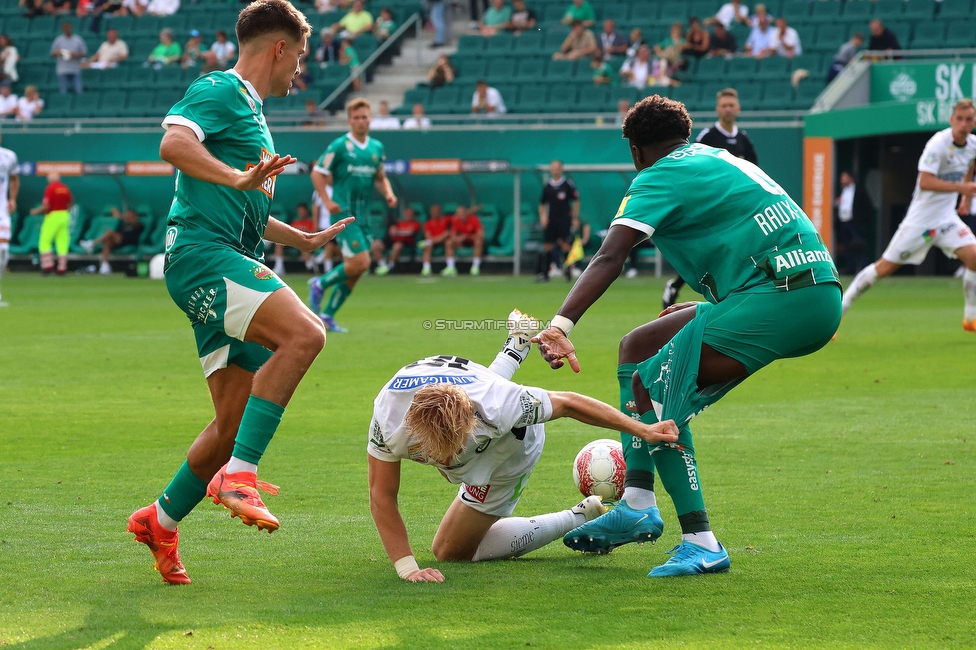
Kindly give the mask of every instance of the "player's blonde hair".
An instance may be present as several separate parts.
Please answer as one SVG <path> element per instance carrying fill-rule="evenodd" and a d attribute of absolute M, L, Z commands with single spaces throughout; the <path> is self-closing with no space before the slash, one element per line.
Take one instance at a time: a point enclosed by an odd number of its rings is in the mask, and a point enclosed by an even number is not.
<path fill-rule="evenodd" d="M 359 97 L 351 100 L 346 106 L 347 116 L 351 116 L 352 112 L 361 108 L 365 108 L 372 113 L 371 103 L 366 98 Z"/>
<path fill-rule="evenodd" d="M 462 451 L 476 424 L 473 405 L 464 390 L 456 385 L 444 383 L 426 386 L 416 393 L 406 415 L 405 421 L 412 436 L 416 438 L 422 451 L 426 456 L 439 462 L 449 462 Z"/>
<path fill-rule="evenodd" d="M 738 101 L 738 94 L 736 89 L 730 87 L 721 90 L 716 93 L 716 102 L 720 101 L 724 97 L 732 97 Z"/>
<path fill-rule="evenodd" d="M 953 108 L 953 113 L 959 110 L 976 109 L 976 105 L 973 100 L 968 98 L 964 98 L 957 101 Z"/>

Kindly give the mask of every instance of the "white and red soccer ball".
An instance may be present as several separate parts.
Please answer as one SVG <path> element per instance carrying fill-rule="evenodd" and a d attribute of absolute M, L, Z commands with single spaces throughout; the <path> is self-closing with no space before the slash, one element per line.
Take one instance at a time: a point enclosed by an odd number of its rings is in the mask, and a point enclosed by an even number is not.
<path fill-rule="evenodd" d="M 597 495 L 603 500 L 617 501 L 623 493 L 626 469 L 621 442 L 610 439 L 600 439 L 587 444 L 576 456 L 573 467 L 573 475 L 576 485 L 584 496 Z"/>

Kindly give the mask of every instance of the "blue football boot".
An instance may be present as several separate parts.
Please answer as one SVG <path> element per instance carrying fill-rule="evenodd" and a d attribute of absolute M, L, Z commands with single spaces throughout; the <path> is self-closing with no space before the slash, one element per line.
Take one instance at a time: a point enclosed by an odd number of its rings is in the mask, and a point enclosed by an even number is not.
<path fill-rule="evenodd" d="M 643 509 L 633 509 L 624 500 L 620 500 L 617 506 L 607 513 L 568 532 L 563 539 L 564 544 L 572 549 L 588 553 L 605 554 L 622 545 L 633 542 L 653 542 L 663 533 L 664 523 L 656 506 Z"/>
<path fill-rule="evenodd" d="M 690 542 L 684 541 L 669 551 L 673 556 L 664 564 L 656 567 L 649 573 L 647 577 L 658 577 L 679 576 L 727 572 L 730 567 L 730 559 L 726 549 L 719 544 L 719 551 L 714 552 Z"/>

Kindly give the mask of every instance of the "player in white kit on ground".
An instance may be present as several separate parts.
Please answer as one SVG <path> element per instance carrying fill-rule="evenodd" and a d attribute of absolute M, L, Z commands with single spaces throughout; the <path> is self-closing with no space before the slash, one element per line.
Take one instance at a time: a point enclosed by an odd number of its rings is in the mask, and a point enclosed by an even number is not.
<path fill-rule="evenodd" d="M 16 210 L 16 200 L 19 190 L 18 160 L 16 154 L 11 150 L 0 146 L 0 281 L 7 266 L 9 251 L 9 243 L 11 236 L 11 216 Z M 0 293 L 0 307 L 6 307 L 7 303 L 3 301 Z"/>
<path fill-rule="evenodd" d="M 677 428 L 672 420 L 648 425 L 628 417 L 613 407 L 586 396 L 519 385 L 510 380 L 531 349 L 530 338 L 538 332 L 538 322 L 514 310 L 509 317 L 509 338 L 489 368 L 457 356 L 430 357 L 401 368 L 375 399 L 368 446 L 370 509 L 382 542 L 399 576 L 412 582 L 441 582 L 445 579 L 439 569 L 419 567 L 409 545 L 406 528 L 398 508 L 401 460 L 407 459 L 436 467 L 447 480 L 461 487 L 433 537 L 432 552 L 439 561 L 478 561 L 516 557 L 537 549 L 606 511 L 599 498 L 591 495 L 573 508 L 529 518 L 510 517 L 544 448 L 545 422 L 567 416 L 591 425 L 628 432 L 649 441 L 677 441 Z"/>
<path fill-rule="evenodd" d="M 971 134 L 976 120 L 976 109 L 972 100 L 964 99 L 955 104 L 950 120 L 950 127 L 935 134 L 927 143 L 918 164 L 919 172 L 913 197 L 907 213 L 880 259 L 859 272 L 843 296 L 843 309 L 845 314 L 854 301 L 874 285 L 877 280 L 892 274 L 905 264 L 921 264 L 932 246 L 938 246 L 949 258 L 958 258 L 963 264 L 964 311 L 963 328 L 976 333 L 976 237 L 959 217 L 970 213 L 971 200 L 976 191 L 973 175 L 976 156 L 976 135 Z M 957 194 L 962 196 L 957 208 Z"/>

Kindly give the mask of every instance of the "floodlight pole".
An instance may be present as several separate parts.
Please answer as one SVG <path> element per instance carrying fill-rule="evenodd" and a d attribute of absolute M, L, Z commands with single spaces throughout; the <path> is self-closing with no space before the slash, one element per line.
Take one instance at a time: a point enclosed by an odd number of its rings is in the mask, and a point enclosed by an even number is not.
<path fill-rule="evenodd" d="M 513 210 L 514 226 L 514 247 L 513 270 L 513 276 L 520 276 L 521 256 L 521 215 L 520 210 L 521 196 L 521 172 L 515 169 L 513 177 L 513 200 L 514 206 Z"/>

